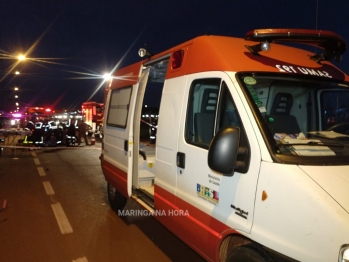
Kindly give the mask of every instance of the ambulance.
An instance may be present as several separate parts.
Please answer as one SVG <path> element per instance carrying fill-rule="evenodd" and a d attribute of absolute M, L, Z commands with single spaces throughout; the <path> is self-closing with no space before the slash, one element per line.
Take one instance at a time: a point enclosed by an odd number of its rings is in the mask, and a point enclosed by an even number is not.
<path fill-rule="evenodd" d="M 115 71 L 111 80 L 106 86 L 105 117 L 103 127 L 104 136 L 102 145 L 101 166 L 106 180 L 110 206 L 119 216 L 136 214 L 124 209 L 127 201 L 135 201 L 206 260 L 211 261 L 306 261 L 343 262 L 349 260 L 349 76 L 336 67 L 346 49 L 346 44 L 342 37 L 330 31 L 295 29 L 259 29 L 250 31 L 242 38 L 209 35 L 198 37 L 153 56 L 143 48 L 138 52 L 143 60 Z M 155 144 L 144 143 L 140 133 L 141 113 L 150 104 L 159 108 Z"/>

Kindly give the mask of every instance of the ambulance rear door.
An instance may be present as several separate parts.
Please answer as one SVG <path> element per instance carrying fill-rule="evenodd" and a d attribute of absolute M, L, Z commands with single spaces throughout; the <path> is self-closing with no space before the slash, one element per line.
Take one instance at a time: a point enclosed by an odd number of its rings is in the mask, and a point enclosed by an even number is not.
<path fill-rule="evenodd" d="M 140 86 L 145 86 L 147 82 L 149 71 L 148 69 L 143 70 L 141 69 L 139 81 L 135 84 L 111 90 L 107 99 L 108 106 L 106 112 L 104 127 L 104 142 L 103 157 L 105 161 L 103 168 L 106 180 L 114 186 L 116 190 L 126 196 L 130 197 L 132 192 L 133 163 L 132 158 L 134 151 L 134 127 L 133 129 L 135 111 L 137 107 L 137 96 Z"/>

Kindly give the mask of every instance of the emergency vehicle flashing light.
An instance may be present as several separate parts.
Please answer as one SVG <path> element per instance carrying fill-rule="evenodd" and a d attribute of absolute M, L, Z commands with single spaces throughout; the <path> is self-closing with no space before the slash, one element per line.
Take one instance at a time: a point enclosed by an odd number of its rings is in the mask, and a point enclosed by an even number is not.
<path fill-rule="evenodd" d="M 171 62 L 172 69 L 177 69 L 181 67 L 183 61 L 184 55 L 184 50 L 178 50 L 174 52 L 173 51 L 172 58 L 172 64 Z M 148 57 L 149 59 L 152 55 L 152 54 L 148 52 L 145 48 L 140 48 L 138 52 L 139 56 L 143 58 L 144 57 Z"/>
<path fill-rule="evenodd" d="M 255 41 L 262 43 L 252 46 L 245 45 L 251 53 L 257 54 L 261 51 L 265 51 L 270 49 L 266 47 L 270 44 L 268 43 L 277 42 L 289 42 L 306 44 L 312 46 L 320 48 L 324 50 L 324 54 L 316 54 L 310 57 L 312 59 L 318 62 L 325 60 L 331 60 L 333 57 L 338 63 L 341 59 L 341 55 L 345 52 L 346 48 L 346 44 L 343 38 L 339 35 L 333 32 L 320 30 L 290 29 L 256 29 L 246 33 L 245 40 Z"/>
<path fill-rule="evenodd" d="M 182 50 L 178 50 L 173 53 L 172 62 L 172 69 L 176 69 L 181 67 L 184 55 L 184 51 Z"/>

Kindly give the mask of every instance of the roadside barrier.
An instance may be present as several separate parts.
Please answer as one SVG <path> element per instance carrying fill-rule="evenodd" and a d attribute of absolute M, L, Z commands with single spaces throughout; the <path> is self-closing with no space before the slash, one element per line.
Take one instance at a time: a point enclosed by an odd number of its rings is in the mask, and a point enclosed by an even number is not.
<path fill-rule="evenodd" d="M 15 146 L 11 145 L 1 145 L 1 150 L 0 157 L 2 152 L 3 153 L 8 150 L 8 152 L 13 152 L 21 150 L 29 151 L 36 150 L 48 151 L 53 150 L 51 151 L 60 150 L 100 150 L 100 148 L 98 147 L 88 147 L 70 146 L 71 147 L 63 146 L 54 146 L 50 147 L 46 146 L 28 146 L 22 145 L 24 146 L 18 145 Z"/>

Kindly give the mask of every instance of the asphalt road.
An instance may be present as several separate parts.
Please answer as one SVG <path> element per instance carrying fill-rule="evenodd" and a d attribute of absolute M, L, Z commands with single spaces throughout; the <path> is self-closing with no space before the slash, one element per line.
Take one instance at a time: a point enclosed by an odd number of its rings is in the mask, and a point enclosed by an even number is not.
<path fill-rule="evenodd" d="M 101 170 L 99 158 L 101 151 L 101 145 L 98 141 L 92 146 L 69 147 L 58 149 L 40 149 L 34 150 L 5 148 L 0 158 L 0 262 L 36 261 L 65 262 L 71 261 L 82 262 L 135 261 L 204 261 L 199 256 L 152 217 L 118 217 L 109 207 L 106 191 L 106 184 Z M 133 202 L 128 202 L 127 208 L 140 208 Z"/>

